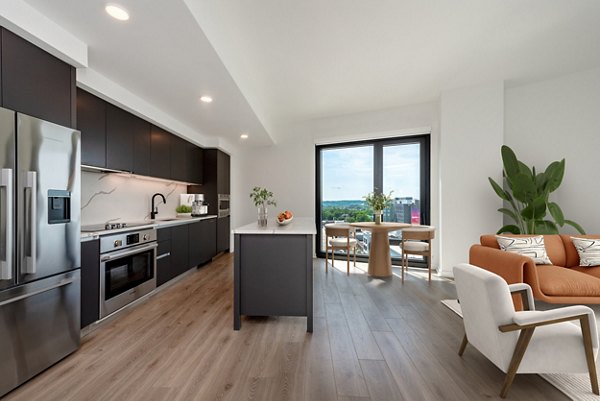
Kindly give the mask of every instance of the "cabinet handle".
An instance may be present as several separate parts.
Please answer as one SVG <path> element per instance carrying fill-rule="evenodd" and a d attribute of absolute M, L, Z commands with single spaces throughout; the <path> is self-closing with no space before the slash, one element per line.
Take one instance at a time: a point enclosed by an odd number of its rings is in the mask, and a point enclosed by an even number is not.
<path fill-rule="evenodd" d="M 172 254 L 169 252 L 162 254 L 158 256 L 157 256 L 156 260 L 159 260 L 170 256 Z"/>

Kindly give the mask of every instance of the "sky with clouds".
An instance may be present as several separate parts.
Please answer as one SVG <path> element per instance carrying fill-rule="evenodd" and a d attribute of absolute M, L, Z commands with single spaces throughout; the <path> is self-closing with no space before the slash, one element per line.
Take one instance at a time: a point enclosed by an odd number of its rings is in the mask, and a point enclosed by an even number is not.
<path fill-rule="evenodd" d="M 322 158 L 321 162 L 322 180 L 322 200 L 326 201 L 345 200 L 359 200 L 373 189 L 373 145 L 342 148 L 325 149 L 321 152 Z M 420 158 L 419 143 L 388 146 L 383 147 L 384 192 L 394 191 L 393 196 L 398 197 L 410 196 L 418 199 L 420 190 Z"/>

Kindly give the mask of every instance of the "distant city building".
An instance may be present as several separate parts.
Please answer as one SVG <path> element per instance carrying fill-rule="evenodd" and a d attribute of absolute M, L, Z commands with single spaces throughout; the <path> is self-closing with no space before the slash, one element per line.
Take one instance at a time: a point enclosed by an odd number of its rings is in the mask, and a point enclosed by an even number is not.
<path fill-rule="evenodd" d="M 420 223 L 420 200 L 409 197 L 398 197 L 393 200 L 392 205 L 384 211 L 384 221 L 418 224 Z"/>

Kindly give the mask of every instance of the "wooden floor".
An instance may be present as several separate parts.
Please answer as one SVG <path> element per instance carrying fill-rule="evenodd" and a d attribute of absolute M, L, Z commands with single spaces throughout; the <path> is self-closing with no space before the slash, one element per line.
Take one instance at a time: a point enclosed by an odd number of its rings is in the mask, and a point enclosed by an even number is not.
<path fill-rule="evenodd" d="M 473 348 L 468 348 L 462 359 L 456 355 L 463 333 L 461 320 L 439 303 L 442 298 L 456 298 L 453 283 L 446 281 L 436 281 L 428 285 L 426 280 L 411 274 L 403 286 L 398 276 L 386 281 L 369 278 L 358 268 L 347 278 L 344 263 L 339 261 L 338 270 L 325 275 L 323 259 L 315 261 L 315 325 L 313 334 L 306 334 L 306 318 L 245 318 L 240 332 L 232 331 L 232 257 L 228 255 L 200 269 L 88 335 L 79 351 L 7 396 L 7 400 L 47 401 L 54 400 L 278 400 L 335 401 L 400 400 L 470 400 L 497 399 L 504 375 Z M 565 396 L 536 375 L 518 375 L 507 399 L 520 400 L 567 400 Z"/>

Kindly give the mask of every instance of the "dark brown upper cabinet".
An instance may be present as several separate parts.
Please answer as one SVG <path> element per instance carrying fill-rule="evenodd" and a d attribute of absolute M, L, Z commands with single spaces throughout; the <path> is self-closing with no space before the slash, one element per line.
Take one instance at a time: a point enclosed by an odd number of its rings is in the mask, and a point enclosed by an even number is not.
<path fill-rule="evenodd" d="M 198 184 L 203 182 L 203 149 L 148 122 L 79 88 L 77 92 L 77 108 L 80 115 L 77 125 L 82 132 L 82 165 L 133 172 L 135 174 Z"/>
<path fill-rule="evenodd" d="M 96 167 L 106 167 L 106 102 L 99 98 L 81 89 L 77 89 L 77 129 L 81 131 L 81 164 Z"/>
<path fill-rule="evenodd" d="M 135 123 L 135 128 L 133 132 L 134 140 L 133 167 L 133 172 L 136 174 L 148 176 L 150 175 L 151 151 L 151 124 L 140 118 L 133 116 Z"/>
<path fill-rule="evenodd" d="M 189 166 L 188 161 L 188 155 L 189 151 L 188 142 L 178 136 L 172 135 L 171 140 L 170 155 L 171 153 L 171 178 L 178 181 L 189 182 L 188 177 L 189 175 L 187 171 Z"/>
<path fill-rule="evenodd" d="M 227 154 L 217 149 L 217 165 L 216 170 L 217 178 L 216 182 L 218 194 L 230 194 L 230 156 Z"/>
<path fill-rule="evenodd" d="M 106 115 L 106 167 L 111 169 L 122 170 L 132 172 L 134 167 L 133 158 L 134 142 L 135 120 L 131 114 L 111 104 L 107 104 Z"/>
<path fill-rule="evenodd" d="M 76 91 L 75 80 L 75 68 L 48 53 L 24 39 L 1 27 L 1 73 L 2 83 L 1 94 L 2 106 L 29 115 L 64 126 L 75 128 L 76 124 L 75 95 Z"/>
<path fill-rule="evenodd" d="M 186 169 L 188 173 L 188 179 L 186 182 L 198 184 L 202 184 L 203 180 L 203 149 L 193 144 L 188 142 L 187 145 L 188 149 L 187 153 L 188 157 L 187 161 L 188 165 Z"/>
<path fill-rule="evenodd" d="M 172 135 L 168 132 L 156 126 L 151 126 L 150 141 L 150 176 L 167 179 L 171 179 L 171 139 Z"/>

